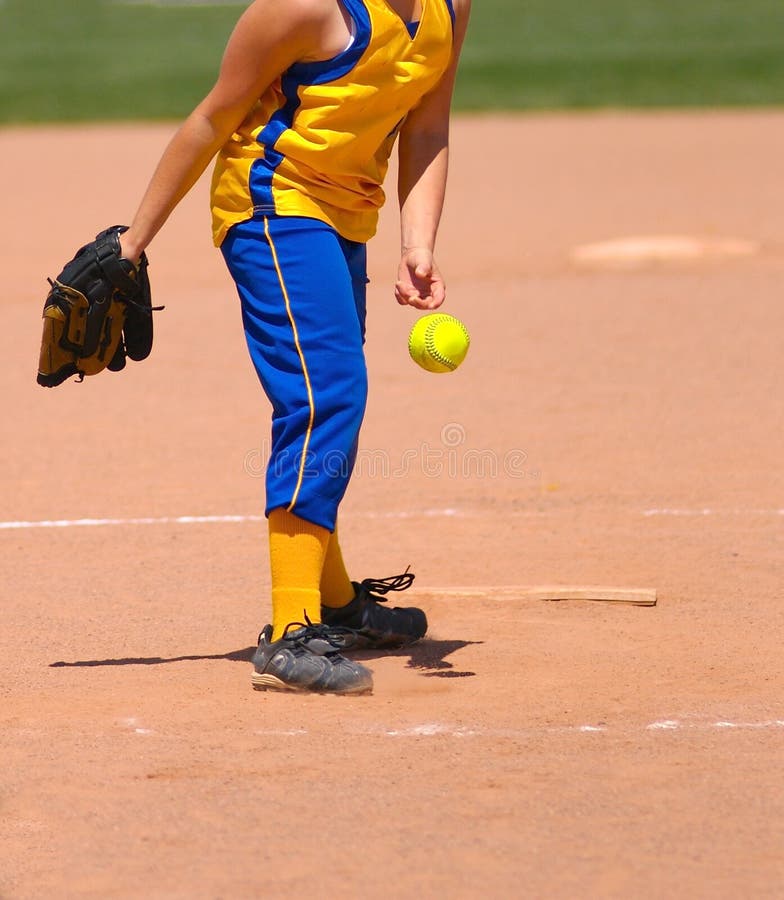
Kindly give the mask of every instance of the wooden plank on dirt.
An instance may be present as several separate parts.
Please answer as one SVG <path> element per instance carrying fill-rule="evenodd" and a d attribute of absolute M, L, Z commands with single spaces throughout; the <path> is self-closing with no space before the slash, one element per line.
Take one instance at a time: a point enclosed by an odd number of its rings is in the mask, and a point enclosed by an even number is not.
<path fill-rule="evenodd" d="M 520 600 L 561 601 L 575 600 L 623 603 L 647 607 L 655 606 L 657 602 L 657 591 L 652 588 L 602 586 L 590 585 L 586 586 L 564 585 L 543 585 L 539 586 L 454 587 L 418 589 L 418 593 L 446 597 L 480 597 L 494 599 L 501 601 Z"/>

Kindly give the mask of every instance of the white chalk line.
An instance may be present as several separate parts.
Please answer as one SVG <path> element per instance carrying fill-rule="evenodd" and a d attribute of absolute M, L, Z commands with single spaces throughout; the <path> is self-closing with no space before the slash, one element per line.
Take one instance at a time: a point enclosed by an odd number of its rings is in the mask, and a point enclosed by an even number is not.
<path fill-rule="evenodd" d="M 632 728 L 602 724 L 590 724 L 522 729 L 486 729 L 467 727 L 453 727 L 436 723 L 429 723 L 398 730 L 388 730 L 382 733 L 392 737 L 411 737 L 445 735 L 457 737 L 519 737 L 534 733 L 564 734 L 627 733 L 631 731 L 672 731 L 747 730 L 784 729 L 784 719 L 772 719 L 758 722 L 732 722 L 728 721 L 704 722 L 686 722 L 678 720 L 660 720 L 636 728 Z"/>
<path fill-rule="evenodd" d="M 150 735 L 155 733 L 153 729 L 142 727 L 139 726 L 138 719 L 134 717 L 126 717 L 118 720 L 116 724 L 121 727 L 129 730 L 133 733 L 141 735 Z"/>
<path fill-rule="evenodd" d="M 71 519 L 0 521 L 0 530 L 22 530 L 48 528 L 66 528 L 171 525 L 251 523 L 267 521 L 264 515 L 249 514 L 245 515 L 198 515 L 114 518 L 87 518 Z M 453 509 L 428 509 L 417 511 L 402 511 L 382 513 L 360 513 L 347 516 L 354 518 L 383 519 L 432 518 L 451 517 L 463 515 L 460 511 Z"/>
<path fill-rule="evenodd" d="M 610 725 L 606 723 L 509 729 L 498 729 L 433 722 L 427 722 L 400 728 L 384 728 L 366 729 L 354 732 L 358 734 L 393 738 L 420 737 L 487 738 L 520 738 L 533 735 L 550 734 L 613 734 L 711 731 L 726 732 L 784 730 L 784 719 L 774 718 L 760 721 L 732 721 L 728 720 L 704 721 L 669 719 L 661 719 L 636 727 Z M 267 737 L 303 737 L 310 733 L 306 728 L 254 729 L 256 735 Z M 138 735 L 152 735 L 156 733 L 154 729 L 142 726 L 137 717 L 126 717 L 116 720 L 116 726 Z"/>
<path fill-rule="evenodd" d="M 648 517 L 662 516 L 681 517 L 739 516 L 784 516 L 784 508 L 742 508 L 726 509 L 704 508 L 687 509 L 669 508 L 655 508 L 643 511 L 643 516 Z"/>
<path fill-rule="evenodd" d="M 0 521 L 0 530 L 18 530 L 99 527 L 224 524 L 258 523 L 265 521 L 265 516 L 258 514 L 237 514 L 233 515 L 190 515 L 153 517 L 93 518 Z M 646 517 L 772 516 L 784 516 L 784 509 L 715 509 L 709 508 L 695 509 L 655 508 L 636 513 Z M 487 515 L 481 511 L 466 511 L 453 508 L 353 513 L 341 514 L 347 518 L 397 520 L 421 518 L 472 518 Z M 504 518 L 538 518 L 559 513 L 569 513 L 569 510 L 525 511 L 504 512 Z"/>
<path fill-rule="evenodd" d="M 8 521 L 0 522 L 0 530 L 18 530 L 44 528 L 69 528 L 147 525 L 241 523 L 263 521 L 265 517 L 261 515 L 210 515 L 203 516 L 105 518 L 91 518 L 25 521 Z"/>
<path fill-rule="evenodd" d="M 602 724 L 588 724 L 568 726 L 553 726 L 512 729 L 498 729 L 469 726 L 460 726 L 431 722 L 395 729 L 374 729 L 357 732 L 365 735 L 398 738 L 414 737 L 493 738 L 521 738 L 532 735 L 551 734 L 621 734 L 638 733 L 714 731 L 718 732 L 776 730 L 784 730 L 784 719 L 772 719 L 755 722 L 734 722 L 725 720 L 702 722 L 663 719 L 632 728 Z M 309 733 L 307 729 L 281 730 L 256 729 L 254 733 L 261 736 L 303 736 Z"/>

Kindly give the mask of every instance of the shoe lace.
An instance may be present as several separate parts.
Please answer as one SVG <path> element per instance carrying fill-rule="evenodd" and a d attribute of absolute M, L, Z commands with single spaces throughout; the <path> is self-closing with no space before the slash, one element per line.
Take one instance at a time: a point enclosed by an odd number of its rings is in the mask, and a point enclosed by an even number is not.
<path fill-rule="evenodd" d="M 304 646 L 313 639 L 321 639 L 338 650 L 342 648 L 342 644 L 337 639 L 338 634 L 351 633 L 352 629 L 339 626 L 331 626 L 321 623 L 312 623 L 307 613 L 303 611 L 305 622 L 290 622 L 284 627 L 283 637 L 291 640 L 298 645 Z M 293 638 L 289 638 L 289 631 L 297 631 L 304 630 Z"/>
<path fill-rule="evenodd" d="M 410 572 L 410 566 L 408 566 L 404 572 L 398 575 L 380 579 L 365 579 L 360 584 L 363 589 L 372 594 L 381 602 L 386 602 L 386 594 L 393 591 L 403 591 L 408 589 L 412 584 L 415 578 L 415 574 Z"/>

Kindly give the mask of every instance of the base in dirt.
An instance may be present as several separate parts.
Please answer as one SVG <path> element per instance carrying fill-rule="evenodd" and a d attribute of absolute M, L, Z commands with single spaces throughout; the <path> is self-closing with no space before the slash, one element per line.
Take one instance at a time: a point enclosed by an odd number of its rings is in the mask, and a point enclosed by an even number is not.
<path fill-rule="evenodd" d="M 753 256 L 760 252 L 758 242 L 733 238 L 709 237 L 676 234 L 672 235 L 641 235 L 624 237 L 578 246 L 572 250 L 571 260 L 578 265 L 621 267 L 668 263 L 689 262 Z"/>

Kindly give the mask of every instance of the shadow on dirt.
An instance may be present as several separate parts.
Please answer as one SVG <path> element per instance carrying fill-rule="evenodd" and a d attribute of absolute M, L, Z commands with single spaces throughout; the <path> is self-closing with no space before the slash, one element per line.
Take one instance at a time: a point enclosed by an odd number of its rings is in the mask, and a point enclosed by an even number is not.
<path fill-rule="evenodd" d="M 220 654 L 183 655 L 168 658 L 160 657 L 138 657 L 112 658 L 100 660 L 64 661 L 59 661 L 48 664 L 51 668 L 74 667 L 89 667 L 135 665 L 155 665 L 190 661 L 213 660 L 225 660 L 247 662 L 251 661 L 256 646 Z"/>
<path fill-rule="evenodd" d="M 414 645 L 396 650 L 386 650 L 362 651 L 351 654 L 352 658 L 363 660 L 370 660 L 385 656 L 391 656 L 408 659 L 406 666 L 419 671 L 424 677 L 455 678 L 475 676 L 475 672 L 455 669 L 453 664 L 445 658 L 468 645 L 484 643 L 479 641 L 425 639 Z M 143 666 L 167 664 L 188 661 L 221 660 L 250 662 L 256 647 L 248 647 L 226 653 L 181 655 L 172 657 L 128 657 L 91 660 L 57 661 L 48 665 L 52 668 L 121 666 L 132 665 Z"/>
<path fill-rule="evenodd" d="M 425 677 L 452 678 L 472 677 L 477 674 L 472 671 L 454 669 L 453 663 L 447 661 L 446 657 L 467 646 L 484 643 L 480 641 L 451 640 L 424 639 L 417 643 L 397 650 L 383 651 L 362 651 L 351 656 L 361 660 L 371 660 L 383 656 L 408 657 L 407 667 L 417 670 Z"/>

